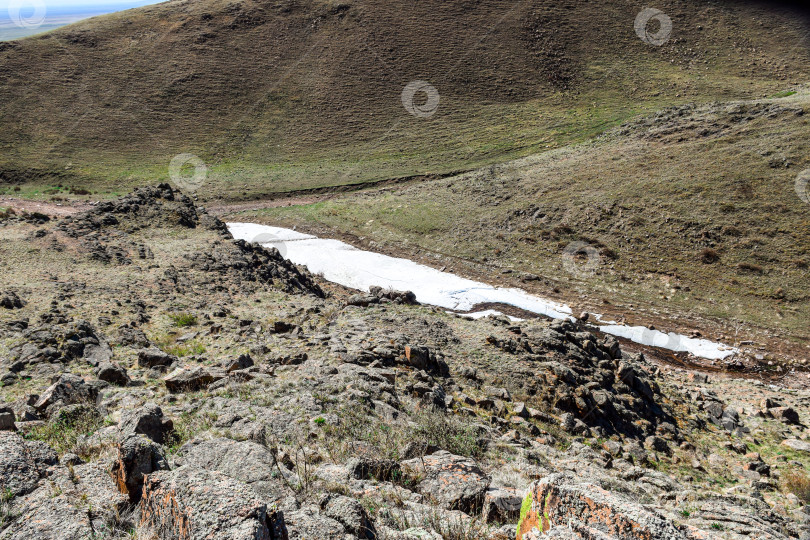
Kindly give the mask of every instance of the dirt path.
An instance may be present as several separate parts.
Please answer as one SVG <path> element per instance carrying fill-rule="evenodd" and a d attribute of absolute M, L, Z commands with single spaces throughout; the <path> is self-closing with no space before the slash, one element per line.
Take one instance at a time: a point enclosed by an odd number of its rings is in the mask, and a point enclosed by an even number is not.
<path fill-rule="evenodd" d="M 21 199 L 13 197 L 0 196 L 0 207 L 9 207 L 18 212 L 26 212 L 30 213 L 37 212 L 55 217 L 63 217 L 87 210 L 95 205 L 91 202 L 67 201 L 64 203 Z"/>

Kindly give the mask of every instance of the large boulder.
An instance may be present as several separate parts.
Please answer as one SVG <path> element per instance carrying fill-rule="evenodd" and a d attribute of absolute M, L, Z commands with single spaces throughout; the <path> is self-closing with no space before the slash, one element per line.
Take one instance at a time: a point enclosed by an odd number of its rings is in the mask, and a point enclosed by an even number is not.
<path fill-rule="evenodd" d="M 163 471 L 150 474 L 145 480 L 141 505 L 142 517 L 141 524 L 148 529 L 152 529 L 160 539 L 195 540 L 223 539 L 234 540 L 268 540 L 280 536 L 271 531 L 278 518 L 272 508 L 269 512 L 266 503 L 261 500 L 250 487 L 222 473 L 189 466 L 184 466 L 172 471 Z"/>
<path fill-rule="evenodd" d="M 349 533 L 358 538 L 371 539 L 376 538 L 376 531 L 373 524 L 362 505 L 356 500 L 349 497 L 337 495 L 330 495 L 320 502 L 323 513 L 328 517 L 340 523 Z"/>
<path fill-rule="evenodd" d="M 162 410 L 158 405 L 152 403 L 148 403 L 143 406 L 135 410 L 123 411 L 119 428 L 122 435 L 137 434 L 143 434 L 153 441 L 164 445 L 174 428 L 172 420 L 165 417 Z"/>
<path fill-rule="evenodd" d="M 95 374 L 100 380 L 119 386 L 128 386 L 130 379 L 125 368 L 117 364 L 105 361 L 98 364 L 95 370 Z"/>
<path fill-rule="evenodd" d="M 216 375 L 201 367 L 189 369 L 177 368 L 163 380 L 168 390 L 173 393 L 190 392 L 196 391 L 205 388 L 210 384 L 217 380 L 224 378 L 224 375 Z"/>
<path fill-rule="evenodd" d="M 177 357 L 164 352 L 154 346 L 138 351 L 138 356 L 137 363 L 139 367 L 150 368 L 167 368 L 177 361 Z"/>
<path fill-rule="evenodd" d="M 490 478 L 470 459 L 441 450 L 423 458 L 417 458 L 401 462 L 403 474 L 416 478 L 422 478 L 416 487 L 418 492 L 432 500 L 442 508 L 467 512 L 474 512 L 482 507 L 485 493 L 490 483 Z"/>
<path fill-rule="evenodd" d="M 0 431 L 0 485 L 14 496 L 20 496 L 31 492 L 37 487 L 41 479 L 47 476 L 49 468 L 58 464 L 58 458 L 55 452 L 44 443 L 37 441 L 26 441 L 18 434 L 8 431 Z"/>
<path fill-rule="evenodd" d="M 132 502 L 140 500 L 145 476 L 157 471 L 168 470 L 169 466 L 164 453 L 162 447 L 140 434 L 130 434 L 122 439 L 118 445 L 118 457 L 113 466 L 112 473 L 118 488 L 121 493 L 127 494 Z"/>
<path fill-rule="evenodd" d="M 46 481 L 29 494 L 15 498 L 12 502 L 11 512 L 13 524 L 0 533 L 0 540 L 81 540 L 95 538 L 112 538 L 114 533 L 110 529 L 110 523 L 120 522 L 122 529 L 134 528 L 134 524 L 126 522 L 127 497 L 117 492 L 113 481 L 108 472 L 108 464 L 103 462 L 74 465 L 71 469 L 64 467 L 55 468 Z"/>

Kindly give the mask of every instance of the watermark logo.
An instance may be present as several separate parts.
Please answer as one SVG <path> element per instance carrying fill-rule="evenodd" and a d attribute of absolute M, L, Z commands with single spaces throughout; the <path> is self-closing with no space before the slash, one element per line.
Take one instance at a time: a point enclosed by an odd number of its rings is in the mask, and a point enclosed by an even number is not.
<path fill-rule="evenodd" d="M 401 94 L 401 101 L 406 110 L 412 115 L 421 118 L 427 118 L 432 116 L 438 108 L 439 104 L 439 93 L 435 87 L 425 81 L 418 80 L 408 83 Z M 417 94 L 425 94 L 426 100 L 422 103 L 417 104 L 416 98 Z"/>
<path fill-rule="evenodd" d="M 653 46 L 661 46 L 669 40 L 673 26 L 671 18 L 660 10 L 653 8 L 644 8 L 637 16 L 634 23 L 634 29 L 639 38 L 646 43 Z M 653 31 L 656 26 L 657 22 L 658 31 Z"/>
<path fill-rule="evenodd" d="M 287 258 L 287 252 L 286 241 L 280 237 L 272 233 L 267 232 L 263 232 L 258 234 L 250 240 L 250 243 L 255 243 L 267 248 L 274 248 L 278 251 L 282 258 Z"/>
<path fill-rule="evenodd" d="M 805 203 L 810 204 L 810 169 L 806 169 L 801 172 L 798 175 L 795 182 L 795 190 L 800 199 Z"/>
<path fill-rule="evenodd" d="M 31 29 L 40 27 L 45 21 L 47 9 L 44 1 L 40 0 L 11 0 L 8 6 L 8 14 L 11 21 L 18 27 Z"/>
<path fill-rule="evenodd" d="M 563 251 L 562 256 L 564 269 L 569 273 L 580 276 L 586 276 L 591 274 L 597 269 L 601 262 L 601 257 L 597 248 L 585 242 L 577 241 L 569 244 Z"/>
<path fill-rule="evenodd" d="M 171 161 L 169 167 L 169 176 L 171 180 L 179 189 L 192 192 L 198 190 L 203 184 L 207 177 L 208 169 L 205 163 L 198 157 L 192 154 L 177 154 Z M 187 170 L 189 166 L 194 168 L 193 172 L 189 175 Z"/>

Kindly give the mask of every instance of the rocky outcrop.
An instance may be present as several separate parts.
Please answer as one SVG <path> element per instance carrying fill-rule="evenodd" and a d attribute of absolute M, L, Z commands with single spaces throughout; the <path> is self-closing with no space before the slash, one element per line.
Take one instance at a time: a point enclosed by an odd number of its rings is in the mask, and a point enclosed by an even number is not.
<path fill-rule="evenodd" d="M 236 441 L 224 438 L 218 438 L 213 440 L 193 441 L 183 446 L 178 453 L 179 462 L 190 467 L 221 472 L 252 487 L 256 493 L 266 499 L 277 500 L 281 498 L 284 484 L 281 475 L 287 476 L 293 482 L 299 481 L 282 465 L 277 465 L 275 458 L 268 448 L 253 441 Z"/>
<path fill-rule="evenodd" d="M 168 375 L 164 380 L 167 389 L 172 393 L 189 392 L 199 390 L 206 387 L 213 382 L 224 378 L 226 374 L 215 374 L 201 367 L 197 367 L 189 369 L 178 368 Z"/>
<path fill-rule="evenodd" d="M 145 477 L 150 474 L 157 471 L 168 470 L 169 466 L 162 447 L 140 434 L 131 434 L 122 438 L 118 445 L 118 456 L 112 468 L 112 475 L 120 492 L 127 495 L 132 502 L 140 500 Z"/>
<path fill-rule="evenodd" d="M 21 342 L 10 349 L 11 372 L 21 372 L 28 367 L 45 362 L 65 364 L 74 360 L 83 359 L 94 365 L 112 358 L 112 351 L 103 337 L 99 335 L 91 324 L 85 321 L 56 317 L 41 325 L 29 327 L 22 333 Z"/>
<path fill-rule="evenodd" d="M 417 491 L 443 508 L 468 512 L 479 511 L 483 504 L 485 494 L 491 480 L 471 459 L 455 455 L 443 450 L 441 450 L 426 456 L 401 462 L 403 474 L 420 479 L 416 487 Z"/>
<path fill-rule="evenodd" d="M 14 496 L 20 496 L 31 492 L 37 487 L 41 479 L 47 476 L 49 467 L 56 465 L 58 461 L 56 453 L 45 444 L 38 441 L 25 441 L 20 435 L 7 431 L 0 431 L 0 485 Z"/>
<path fill-rule="evenodd" d="M 95 373 L 99 380 L 104 381 L 119 386 L 126 386 L 130 383 L 130 379 L 125 368 L 119 365 L 108 362 L 102 362 L 95 368 Z"/>
<path fill-rule="evenodd" d="M 275 248 L 269 248 L 239 240 L 214 242 L 209 250 L 187 255 L 192 268 L 208 272 L 214 272 L 228 277 L 239 285 L 245 282 L 277 287 L 289 293 L 303 293 L 324 297 L 322 289 L 314 282 L 308 272 L 300 269 L 281 255 Z"/>
<path fill-rule="evenodd" d="M 276 514 L 274 509 L 270 508 L 247 486 L 219 472 L 185 466 L 175 470 L 153 473 L 146 478 L 141 505 L 141 526 L 154 531 L 159 539 L 192 540 L 205 540 L 213 538 L 226 538 L 230 540 L 268 540 L 285 537 L 275 531 Z"/>
<path fill-rule="evenodd" d="M 157 405 L 152 403 L 148 403 L 137 409 L 123 412 L 121 416 L 121 421 L 119 427 L 122 436 L 127 436 L 131 434 L 143 434 L 151 440 L 159 444 L 164 444 L 168 439 L 174 428 L 172 420 L 164 416 L 162 409 Z"/>
<path fill-rule="evenodd" d="M 77 540 L 93 538 L 114 538 L 116 533 L 134 529 L 135 525 L 127 520 L 128 498 L 116 491 L 114 483 L 107 471 L 108 464 L 103 462 L 78 464 L 69 468 L 61 467 L 54 470 L 45 482 L 29 494 L 14 499 L 12 509 L 13 525 L 0 532 L 0 540 L 30 540 L 34 539 Z M 112 531 L 112 524 L 119 524 L 119 531 Z"/>
<path fill-rule="evenodd" d="M 572 482 L 570 477 L 562 474 L 554 474 L 532 484 L 528 490 L 522 504 L 517 534 L 518 539 L 531 538 L 541 538 L 541 533 L 548 533 L 556 528 L 567 528 L 571 535 L 567 538 L 596 539 L 608 539 L 613 538 L 647 540 L 663 538 L 674 540 L 696 540 L 713 536 L 704 535 L 693 529 L 679 526 L 642 506 L 625 498 L 618 494 L 609 492 L 590 484 Z M 558 531 L 549 535 L 553 537 L 563 531 Z"/>
<path fill-rule="evenodd" d="M 49 412 L 60 406 L 76 404 L 95 404 L 98 398 L 98 387 L 87 383 L 80 377 L 71 373 L 66 373 L 60 376 L 58 380 L 45 390 L 33 406 L 37 411 L 44 412 Z"/>
<path fill-rule="evenodd" d="M 643 355 L 627 356 L 622 354 L 617 340 L 609 335 L 599 339 L 570 321 L 555 321 L 549 325 L 529 323 L 511 327 L 509 333 L 489 336 L 487 340 L 489 344 L 503 351 L 532 362 L 532 379 L 523 382 L 524 389 L 544 402 L 544 409 L 554 411 L 564 419 L 564 413 L 571 414 L 570 419 L 563 422 L 562 427 L 573 434 L 586 435 L 592 430 L 597 437 L 612 434 L 641 438 L 655 434 L 657 426 L 663 423 L 674 425 L 671 413 L 664 408 L 659 388 Z"/>
<path fill-rule="evenodd" d="M 13 291 L 7 291 L 0 293 L 0 307 L 7 309 L 20 309 L 25 306 L 25 302 Z"/>

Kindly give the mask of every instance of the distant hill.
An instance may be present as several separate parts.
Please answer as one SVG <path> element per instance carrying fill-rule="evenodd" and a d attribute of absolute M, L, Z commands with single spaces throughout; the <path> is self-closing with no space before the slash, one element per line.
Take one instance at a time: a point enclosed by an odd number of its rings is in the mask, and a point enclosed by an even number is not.
<path fill-rule="evenodd" d="M 742 3 L 666 0 L 655 5 L 671 22 L 672 30 L 660 46 L 643 41 L 633 28 L 642 6 L 635 2 L 536 1 L 374 2 L 323 0 L 174 0 L 161 4 L 98 17 L 20 41 L 0 43 L 0 175 L 6 184 L 20 184 L 31 193 L 54 183 L 111 193 L 167 176 L 170 159 L 184 153 L 199 156 L 209 167 L 203 197 L 247 198 L 274 192 L 418 174 L 465 170 L 587 139 L 640 114 L 673 104 L 768 96 L 808 79 L 807 18 L 791 8 Z M 413 81 L 427 81 L 439 95 L 436 109 L 423 92 L 415 92 L 415 105 L 429 108 L 429 115 L 403 106 L 403 92 Z M 646 31 L 655 36 L 660 28 L 654 20 Z"/>

